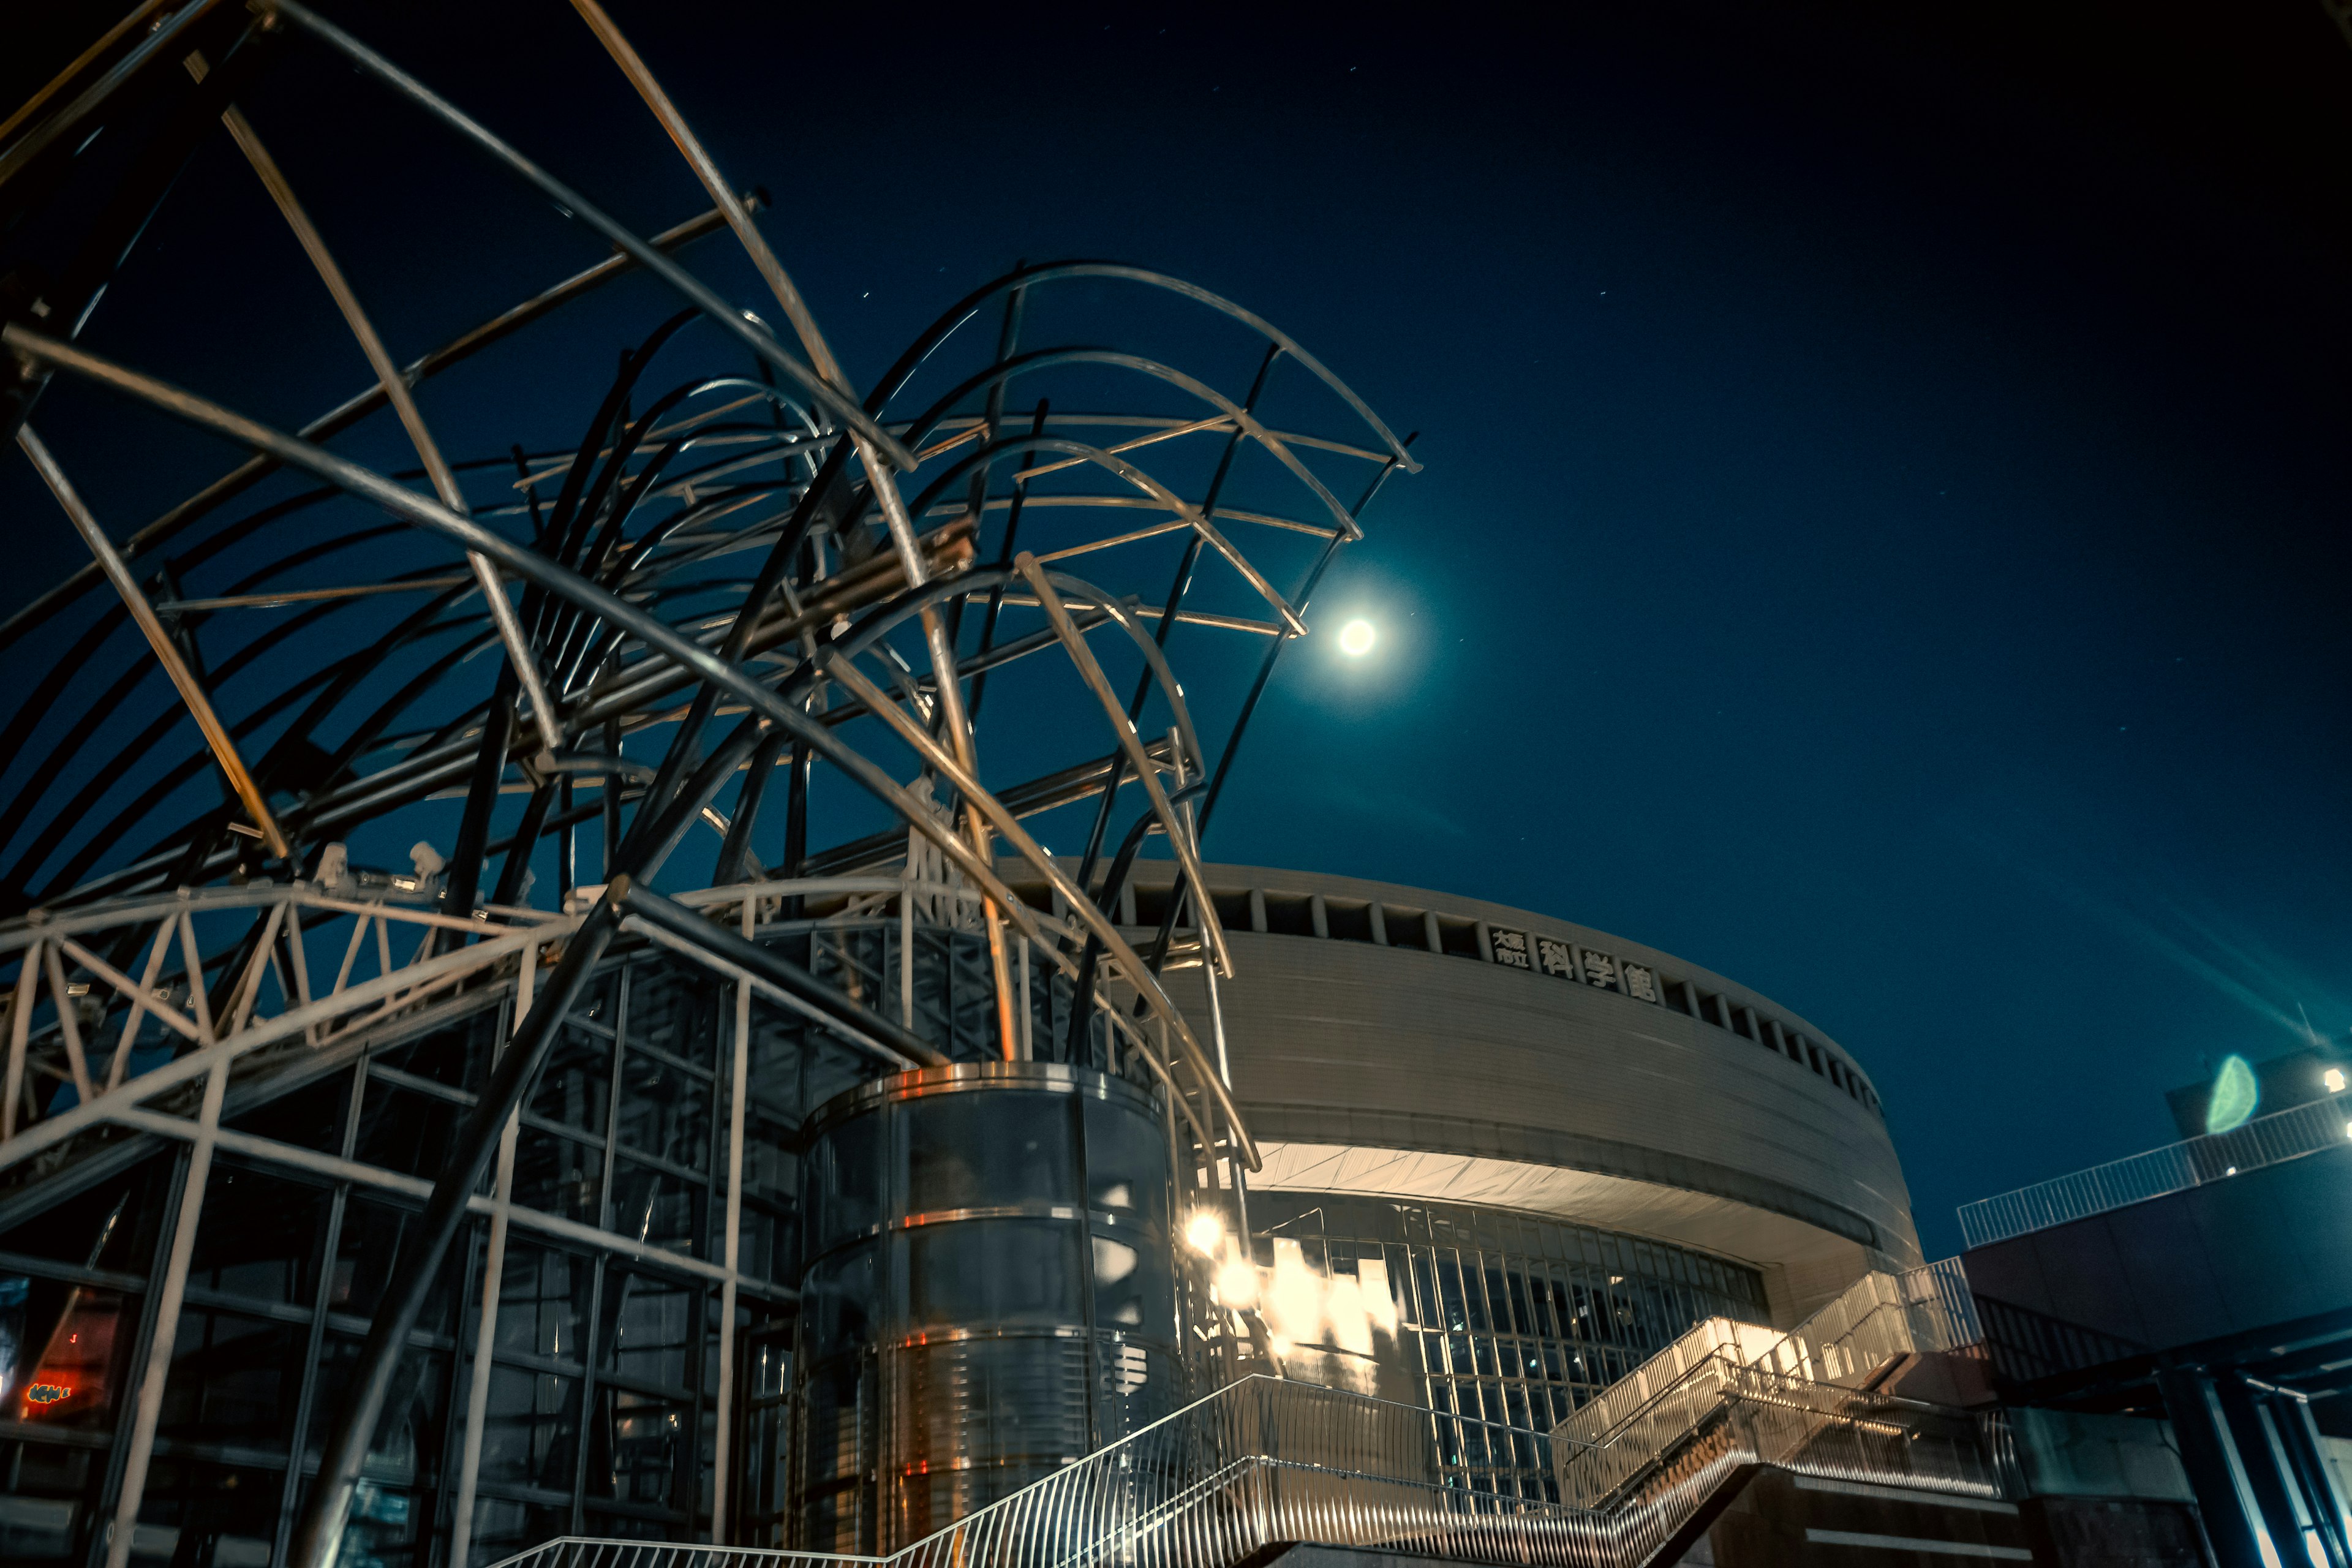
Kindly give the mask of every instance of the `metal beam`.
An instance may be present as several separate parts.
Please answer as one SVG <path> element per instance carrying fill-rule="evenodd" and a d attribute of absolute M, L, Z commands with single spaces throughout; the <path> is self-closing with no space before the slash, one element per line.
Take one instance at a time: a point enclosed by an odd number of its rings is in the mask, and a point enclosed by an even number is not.
<path fill-rule="evenodd" d="M 16 440 L 51 490 L 116 590 L 191 712 L 206 742 L 272 854 L 283 859 L 292 852 L 258 787 L 201 686 L 122 560 L 51 454 L 28 424 L 19 427 Z"/>

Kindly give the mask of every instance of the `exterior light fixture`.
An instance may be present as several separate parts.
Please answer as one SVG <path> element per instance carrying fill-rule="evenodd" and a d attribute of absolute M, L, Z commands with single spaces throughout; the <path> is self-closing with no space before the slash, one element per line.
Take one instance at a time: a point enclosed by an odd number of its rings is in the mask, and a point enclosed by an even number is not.
<path fill-rule="evenodd" d="M 2329 1068 L 2324 1074 L 2323 1080 L 2326 1087 L 2330 1093 L 2341 1093 L 2347 1088 L 2347 1075 L 2342 1068 Z"/>
<path fill-rule="evenodd" d="M 1360 657 L 1370 651 L 1376 639 L 1376 630 L 1370 622 L 1362 619 L 1353 619 L 1345 624 L 1339 632 L 1339 646 L 1342 652 L 1350 657 Z"/>
<path fill-rule="evenodd" d="M 1205 1256 L 1214 1256 L 1223 1238 L 1223 1230 L 1221 1219 L 1214 1212 L 1203 1209 L 1194 1213 L 1186 1224 L 1185 1230 L 1186 1240 L 1196 1250 Z"/>

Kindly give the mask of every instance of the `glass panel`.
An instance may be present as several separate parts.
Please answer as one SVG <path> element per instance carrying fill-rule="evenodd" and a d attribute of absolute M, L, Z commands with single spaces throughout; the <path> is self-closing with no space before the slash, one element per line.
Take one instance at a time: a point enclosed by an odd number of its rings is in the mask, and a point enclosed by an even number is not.
<path fill-rule="evenodd" d="M 881 1218 L 882 1142 L 883 1116 L 863 1115 L 828 1131 L 819 1143 L 807 1175 L 812 1186 L 808 1245 L 812 1252 L 820 1252 L 879 1224 Z"/>
<path fill-rule="evenodd" d="M 1072 1096 L 1020 1091 L 990 1091 L 952 1094 L 902 1102 L 893 1110 L 900 1124 L 904 1183 L 900 1190 L 903 1213 L 914 1214 L 1035 1202 L 1075 1203 L 1076 1199 Z"/>
<path fill-rule="evenodd" d="M 497 1034 L 498 1021 L 494 1014 L 470 1017 L 419 1039 L 414 1044 L 389 1049 L 382 1058 L 386 1065 L 454 1089 L 478 1092 L 486 1077 L 488 1046 Z"/>
<path fill-rule="evenodd" d="M 352 1568 L 419 1568 L 428 1558 L 433 1494 L 412 1488 L 393 1486 L 370 1479 L 356 1489 L 338 1562 Z M 213 1568 L 227 1568 L 216 1559 Z"/>
<path fill-rule="evenodd" d="M 529 1112 L 542 1120 L 583 1130 L 600 1136 L 606 1132 L 614 1049 L 609 1039 L 592 1032 L 568 1026 L 562 1031 L 529 1102 Z"/>
<path fill-rule="evenodd" d="M 264 1301 L 310 1308 L 316 1297 L 315 1262 L 331 1194 L 318 1186 L 262 1174 L 225 1162 L 215 1165 L 209 1182 L 190 1265 L 189 1285 Z"/>
<path fill-rule="evenodd" d="M 432 1179 L 446 1166 L 456 1135 L 469 1109 L 444 1099 L 373 1079 L 366 1089 L 355 1147 L 358 1159 L 394 1171 Z"/>
<path fill-rule="evenodd" d="M 354 1195 L 347 1200 L 330 1296 L 331 1310 L 371 1317 L 383 1299 L 386 1286 L 414 1244 L 419 1212 L 376 1199 Z M 451 1331 L 458 1291 L 455 1287 L 462 1273 L 468 1248 L 459 1246 L 448 1248 L 438 1287 L 429 1298 L 418 1325 L 423 1331 L 446 1333 Z"/>
<path fill-rule="evenodd" d="M 320 1152 L 339 1155 L 342 1152 L 343 1124 L 350 1102 L 352 1071 L 347 1069 L 317 1082 L 280 1096 L 224 1123 L 236 1129 Z"/>
<path fill-rule="evenodd" d="M 533 1486 L 568 1494 L 573 1489 L 577 1439 L 580 1379 L 494 1365 L 489 1387 L 478 1479 L 483 1483 L 500 1482 Z"/>
<path fill-rule="evenodd" d="M 1161 1337 L 1172 1336 L 1174 1285 L 1164 1248 L 1147 1246 L 1139 1247 L 1123 1241 L 1097 1235 L 1092 1239 L 1097 1326 L 1109 1328 L 1145 1329 Z"/>
<path fill-rule="evenodd" d="M 634 1049 L 625 1054 L 618 1130 L 621 1145 L 654 1154 L 671 1163 L 697 1170 L 708 1169 L 712 1087 L 709 1079 Z"/>
<path fill-rule="evenodd" d="M 628 1033 L 634 1042 L 653 1046 L 708 1072 L 712 1067 L 719 1037 L 724 1034 L 731 1051 L 732 989 L 701 968 L 660 957 L 634 968 L 629 1003 Z"/>
<path fill-rule="evenodd" d="M 907 1247 L 905 1328 L 1047 1326 L 1079 1322 L 1080 1228 L 1070 1221 L 1003 1220 L 922 1226 L 892 1238 Z"/>
<path fill-rule="evenodd" d="M 62 1568 L 81 1563 L 80 1531 L 90 1519 L 97 1490 L 104 1475 L 106 1454 L 100 1450 L 29 1441 L 0 1445 L 0 1463 L 8 1479 L 8 1494 L 0 1507 L 0 1561 L 14 1568 Z"/>
<path fill-rule="evenodd" d="M 810 1271 L 803 1286 L 803 1304 L 810 1360 L 822 1361 L 870 1340 L 878 1322 L 878 1238 L 875 1238 L 824 1259 Z"/>
<path fill-rule="evenodd" d="M 107 1426 L 136 1328 L 138 1299 L 117 1292 L 16 1275 L 0 1276 L 0 1415 L 48 1427 L 89 1428 Z"/>
<path fill-rule="evenodd" d="M 155 1556 L 174 1563 L 211 1564 L 215 1568 L 266 1568 L 273 1552 L 282 1487 L 282 1475 L 274 1469 L 200 1463 L 158 1454 L 152 1462 L 139 1510 L 136 1541 L 152 1545 Z M 149 1554 L 134 1545 L 137 1558 Z"/>
<path fill-rule="evenodd" d="M 568 1533 L 571 1521 L 569 1507 L 551 1508 L 543 1505 L 482 1496 L 477 1500 L 470 1568 L 481 1568 L 540 1542 Z"/>
<path fill-rule="evenodd" d="M 689 1254 L 697 1250 L 703 1229 L 698 1218 L 709 1194 L 706 1182 L 646 1169 L 624 1156 L 616 1165 L 612 1199 L 612 1228 L 648 1243 Z"/>
<path fill-rule="evenodd" d="M 1157 1131 L 1139 1124 L 1135 1114 L 1123 1107 L 1087 1097 L 1082 1100 L 1089 1206 L 1136 1214 L 1145 1225 L 1164 1234 L 1170 1183 L 1167 1146 Z"/>
<path fill-rule="evenodd" d="M 370 1479 L 400 1489 L 432 1480 L 440 1462 L 448 1404 L 451 1358 L 446 1352 L 412 1349 L 404 1357 L 369 1453 L 367 1469 Z M 331 1331 L 323 1347 L 314 1395 L 316 1411 L 338 1410 L 358 1359 L 362 1341 L 357 1337 Z M 307 1424 L 304 1437 L 305 1454 L 314 1458 L 320 1453 L 331 1421 L 315 1417 Z"/>
<path fill-rule="evenodd" d="M 689 1402 L 651 1396 L 618 1389 L 599 1389 L 598 1449 L 589 1468 L 588 1489 L 591 1495 L 656 1506 L 676 1506 L 685 1500 L 679 1495 L 680 1467 L 687 1456 L 687 1432 L 692 1411 Z"/>
<path fill-rule="evenodd" d="M 167 1162 L 158 1160 L 146 1170 L 66 1199 L 0 1236 L 0 1250 L 89 1268 L 144 1274 L 152 1249 L 152 1232 L 143 1222 L 150 1205 L 144 1202 L 152 1179 Z"/>
<path fill-rule="evenodd" d="M 586 1224 L 597 1223 L 602 1194 L 603 1156 L 600 1152 L 572 1139 L 526 1126 L 519 1131 L 511 1194 L 514 1202 L 522 1206 Z"/>
<path fill-rule="evenodd" d="M 496 1353 L 526 1355 L 576 1363 L 582 1361 L 581 1331 L 588 1312 L 594 1264 L 587 1258 L 515 1240 L 510 1233 L 501 1276 L 499 1315 L 495 1333 Z"/>
<path fill-rule="evenodd" d="M 158 1429 L 168 1436 L 249 1447 L 282 1449 L 286 1447 L 307 1345 L 307 1330 L 297 1325 L 227 1313 L 189 1310 L 181 1314 Z"/>
<path fill-rule="evenodd" d="M 604 1336 L 600 1361 L 604 1368 L 629 1378 L 679 1391 L 690 1390 L 697 1339 L 695 1314 L 703 1291 L 657 1276 L 616 1271 L 607 1276 L 605 1313 L 612 1331 Z"/>

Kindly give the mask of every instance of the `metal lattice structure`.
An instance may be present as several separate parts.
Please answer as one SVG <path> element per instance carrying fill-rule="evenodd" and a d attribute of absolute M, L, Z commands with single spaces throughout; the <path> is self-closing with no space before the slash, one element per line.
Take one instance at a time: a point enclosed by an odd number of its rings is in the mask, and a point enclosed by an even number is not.
<path fill-rule="evenodd" d="M 739 1300 L 788 1312 L 790 1292 L 739 1257 L 763 1040 L 784 1029 L 803 1080 L 995 1055 L 1095 1062 L 1161 1093 L 1196 1184 L 1237 1192 L 1256 1154 L 1223 1083 L 1214 979 L 1231 966 L 1213 905 L 1176 898 L 1156 941 L 1131 942 L 1108 912 L 1139 846 L 1158 836 L 1197 884 L 1200 838 L 1265 683 L 1324 572 L 1408 447 L 1297 342 L 1237 304 L 1147 268 L 1087 259 L 1016 268 L 949 305 L 861 395 L 738 189 L 595 0 L 574 7 L 670 142 L 710 208 L 643 237 L 335 23 L 292 0 L 147 0 L 0 125 L 1 421 L 58 505 L 16 526 L 75 530 L 92 560 L 0 626 L 17 694 L 0 729 L 0 989 L 7 997 L 0 1228 L 168 1151 L 172 1177 L 152 1202 L 152 1286 L 139 1301 L 84 1552 L 115 1568 L 130 1562 L 217 1155 L 328 1184 L 338 1219 L 362 1192 L 407 1204 L 397 1255 L 338 1401 L 303 1383 L 277 1559 L 324 1568 L 368 1505 L 371 1441 L 415 1391 L 406 1376 L 455 1238 L 477 1237 L 464 1288 L 483 1301 L 471 1379 L 449 1366 L 458 1561 L 465 1561 L 508 1227 L 712 1295 L 714 1382 L 718 1500 L 683 1527 L 728 1531 L 729 1444 L 740 1429 Z M 270 73 L 298 57 L 353 71 L 370 94 L 511 175 L 519 212 L 549 201 L 612 252 L 421 354 L 388 344 L 275 150 L 337 129 L 272 121 Z M 86 344 L 140 239 L 210 145 L 231 145 L 309 264 L 283 286 L 324 293 L 375 379 L 290 433 Z M 615 1195 L 620 1122 L 604 1136 L 604 1196 L 572 1215 L 517 1194 L 515 1170 L 547 1064 L 582 1027 L 611 1036 L 616 1097 L 638 1046 L 594 1011 L 647 963 L 701 975 L 735 1000 L 732 1055 L 685 1062 L 727 1125 L 688 1171 L 716 1214 L 665 1243 Z M 582 439 L 540 449 L 420 405 L 506 339 L 560 336 L 578 301 L 632 276 L 667 292 L 604 389 L 530 386 Z M 176 500 L 143 523 L 98 515 L 68 460 L 90 421 L 163 417 L 226 441 L 242 461 L 185 475 Z M 446 1158 L 405 1172 L 373 1161 L 362 1133 L 370 1081 L 422 1082 L 383 1053 L 467 1038 Z M 273 1136 L 240 1118 L 334 1071 L 354 1074 L 340 1143 Z M 1190 366 L 1114 342 L 1122 314 L 1248 350 Z M 729 298 L 680 258 L 737 247 L 762 293 Z M 1023 822 L 1060 809 L 1087 834 L 1075 865 L 1046 852 Z M 1179 683 L 1173 656 L 1229 679 L 1222 737 L 1195 722 L 1208 682 Z M 1170 963 L 1205 967 L 1208 1016 L 1187 1016 L 1157 980 Z"/>

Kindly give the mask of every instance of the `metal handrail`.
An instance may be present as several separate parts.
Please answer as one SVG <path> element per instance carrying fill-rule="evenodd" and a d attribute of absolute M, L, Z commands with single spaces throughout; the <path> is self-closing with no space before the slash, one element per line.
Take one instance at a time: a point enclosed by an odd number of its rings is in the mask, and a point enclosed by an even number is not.
<path fill-rule="evenodd" d="M 1707 1414 L 1686 1440 L 1595 1509 L 1471 1489 L 1444 1473 L 1432 1410 L 1261 1375 L 1245 1378 L 886 1557 L 564 1538 L 505 1559 L 494 1568 L 824 1568 L 835 1564 L 932 1568 L 1223 1568 L 1276 1543 L 1306 1541 L 1524 1568 L 1641 1568 L 1670 1543 L 1727 1477 L 1746 1467 L 1769 1463 L 1803 1473 L 1977 1496 L 1999 1496 L 2000 1484 L 1966 1417 L 1912 1405 L 1902 1421 L 1852 1408 L 1852 1393 L 1751 1365 L 1729 1369 Z M 1544 1443 L 1548 1435 L 1506 1426 L 1514 1438 Z"/>
<path fill-rule="evenodd" d="M 2166 1195 L 2340 1145 L 2352 1136 L 2352 1106 L 2330 1100 L 2309 1102 L 2250 1121 L 2229 1131 L 2190 1139 L 1960 1206 L 1958 1212 L 1966 1247 L 1974 1248 Z"/>
<path fill-rule="evenodd" d="M 1950 1351 L 1980 1342 L 1973 1301 L 1956 1259 L 1896 1274 L 1869 1273 L 1786 1334 L 1724 1319 L 1706 1319 L 1555 1427 L 1555 1441 L 1577 1446 L 1572 1455 L 1555 1451 L 1561 1498 L 1581 1506 L 1600 1506 L 1688 1444 L 1758 1377 L 1781 1380 L 1781 1389 L 1822 1389 L 1832 1402 L 1846 1398 L 1895 1358 L 1923 1351 Z"/>

